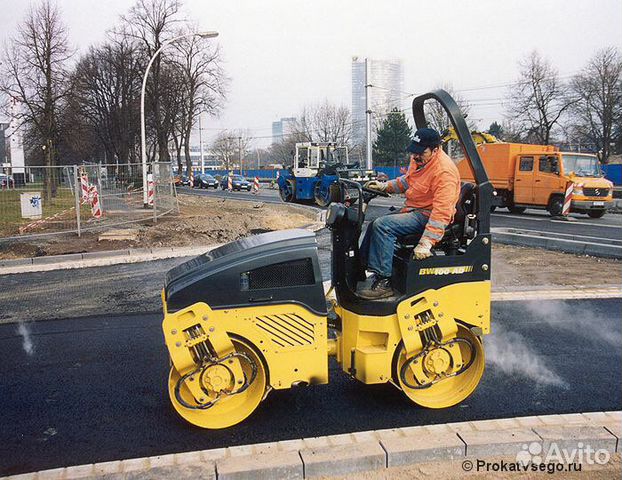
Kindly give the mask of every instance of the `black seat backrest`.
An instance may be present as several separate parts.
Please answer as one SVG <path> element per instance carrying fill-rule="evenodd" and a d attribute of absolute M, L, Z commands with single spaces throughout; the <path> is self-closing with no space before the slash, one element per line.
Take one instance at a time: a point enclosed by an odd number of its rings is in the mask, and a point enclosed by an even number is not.
<path fill-rule="evenodd" d="M 475 208 L 476 194 L 475 196 L 476 185 L 472 183 L 466 182 L 461 185 L 459 197 L 456 206 L 456 212 L 452 224 L 458 224 L 463 225 L 466 215 L 469 214 L 475 213 Z"/>

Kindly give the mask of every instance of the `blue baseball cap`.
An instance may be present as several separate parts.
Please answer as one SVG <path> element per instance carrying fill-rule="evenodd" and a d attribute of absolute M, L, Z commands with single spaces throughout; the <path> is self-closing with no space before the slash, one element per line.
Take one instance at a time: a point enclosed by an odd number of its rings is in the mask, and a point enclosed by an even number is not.
<path fill-rule="evenodd" d="M 416 131 L 412 141 L 407 148 L 407 152 L 417 154 L 423 153 L 427 147 L 433 148 L 440 145 L 441 141 L 440 135 L 436 130 L 429 128 L 421 128 Z"/>

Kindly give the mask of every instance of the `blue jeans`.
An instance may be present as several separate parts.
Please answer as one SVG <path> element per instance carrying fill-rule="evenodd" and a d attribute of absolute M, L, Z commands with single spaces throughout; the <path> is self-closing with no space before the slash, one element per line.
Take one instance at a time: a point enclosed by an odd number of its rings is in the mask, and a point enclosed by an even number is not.
<path fill-rule="evenodd" d="M 401 236 L 412 234 L 422 234 L 428 221 L 428 217 L 419 212 L 389 214 L 378 218 L 369 224 L 365 233 L 360 249 L 361 261 L 363 266 L 381 276 L 391 278 L 396 239 Z"/>

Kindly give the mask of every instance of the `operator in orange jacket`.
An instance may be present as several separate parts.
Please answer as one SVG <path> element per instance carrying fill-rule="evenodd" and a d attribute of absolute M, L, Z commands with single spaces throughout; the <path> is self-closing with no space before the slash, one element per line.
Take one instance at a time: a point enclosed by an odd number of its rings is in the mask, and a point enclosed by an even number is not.
<path fill-rule="evenodd" d="M 429 128 L 420 128 L 416 132 L 407 150 L 410 154 L 410 164 L 407 174 L 388 182 L 371 181 L 366 184 L 367 188 L 390 193 L 405 193 L 406 198 L 404 206 L 399 213 L 387 215 L 378 218 L 369 224 L 360 249 L 363 265 L 374 274 L 371 285 L 360 290 L 357 294 L 368 299 L 384 298 L 394 295 L 391 283 L 392 265 L 396 239 L 401 236 L 420 233 L 421 237 L 413 253 L 414 259 L 424 259 L 431 256 L 431 248 L 442 239 L 445 229 L 452 221 L 460 190 L 460 179 L 458 169 L 448 155 L 440 148 L 441 140 L 437 131 Z"/>

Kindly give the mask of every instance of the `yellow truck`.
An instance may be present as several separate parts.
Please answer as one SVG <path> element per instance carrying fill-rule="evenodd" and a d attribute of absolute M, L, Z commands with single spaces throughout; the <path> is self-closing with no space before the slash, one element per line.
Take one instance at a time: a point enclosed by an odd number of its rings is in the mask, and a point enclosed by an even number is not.
<path fill-rule="evenodd" d="M 572 183 L 571 212 L 586 214 L 593 218 L 601 218 L 613 201 L 613 183 L 603 178 L 596 155 L 568 152 L 560 152 L 558 147 L 547 145 L 537 145 L 499 142 L 501 143 L 481 143 L 477 148 L 495 191 L 493 207 L 507 207 L 511 213 L 522 213 L 527 208 L 546 209 L 554 217 L 562 214 L 567 186 Z M 474 177 L 468 162 L 457 163 L 463 181 L 473 182 Z"/>

